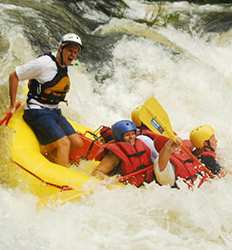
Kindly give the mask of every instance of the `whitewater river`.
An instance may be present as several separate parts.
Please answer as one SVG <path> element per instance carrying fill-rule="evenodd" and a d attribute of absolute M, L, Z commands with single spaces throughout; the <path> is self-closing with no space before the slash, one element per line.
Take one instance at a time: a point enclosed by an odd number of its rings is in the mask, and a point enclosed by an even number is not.
<path fill-rule="evenodd" d="M 1 71 L 0 94 L 1 116 L 8 105 L 7 82 L 9 73 L 14 70 L 15 66 L 23 63 L 49 49 L 54 50 L 61 35 L 68 32 L 78 32 L 83 38 L 85 48 L 82 52 L 79 65 L 71 68 L 72 88 L 69 97 L 69 106 L 62 106 L 65 114 L 95 129 L 103 124 L 109 125 L 120 119 L 130 118 L 130 112 L 152 94 L 158 99 L 169 114 L 173 127 L 181 137 L 186 138 L 191 129 L 200 124 L 208 123 L 215 127 L 218 140 L 218 157 L 221 164 L 229 171 L 232 167 L 232 128 L 231 124 L 232 97 L 232 26 L 229 21 L 231 6 L 197 6 L 184 3 L 169 4 L 161 6 L 142 1 L 126 1 L 127 7 L 119 1 L 72 1 L 69 5 L 60 1 L 8 1 L 0 0 L 0 55 Z M 36 207 L 36 198 L 15 188 L 10 188 L 7 179 L 10 162 L 9 155 L 9 144 L 11 131 L 6 128 L 0 128 L 1 143 L 0 148 L 0 168 L 1 172 L 0 201 L 0 250 L 83 250 L 203 250 L 232 250 L 232 178 L 229 174 L 223 179 L 211 181 L 192 192 L 184 187 L 180 190 L 161 187 L 153 183 L 141 190 L 129 186 L 124 189 L 111 191 L 101 188 L 91 196 L 85 198 L 79 203 L 68 203 L 62 206 L 48 208 L 38 211 Z M 164 18 L 171 13 L 178 13 L 179 23 L 175 25 Z M 18 98 L 24 100 L 23 86 L 27 84 L 22 82 Z"/>

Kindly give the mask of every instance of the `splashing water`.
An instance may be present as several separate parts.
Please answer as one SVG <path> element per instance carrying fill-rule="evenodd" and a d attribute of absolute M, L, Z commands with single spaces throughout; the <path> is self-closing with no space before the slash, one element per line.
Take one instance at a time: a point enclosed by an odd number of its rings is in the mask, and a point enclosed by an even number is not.
<path fill-rule="evenodd" d="M 101 186 L 93 195 L 84 198 L 80 203 L 68 203 L 62 206 L 53 208 L 46 208 L 41 211 L 37 211 L 35 198 L 29 194 L 25 194 L 16 189 L 0 188 L 0 222 L 1 226 L 0 249 L 47 249 L 51 250 L 55 249 L 126 250 L 138 249 L 149 250 L 160 249 L 197 250 L 203 249 L 230 250 L 232 246 L 232 214 L 231 210 L 232 202 L 230 190 L 232 178 L 229 174 L 224 179 L 214 180 L 203 185 L 201 189 L 191 192 L 184 187 L 180 190 L 161 187 L 154 183 L 138 189 L 129 186 L 119 190 L 107 190 Z M 230 79 L 232 70 L 230 65 L 231 51 L 232 44 L 226 40 L 223 44 L 218 43 L 218 35 L 213 38 L 193 36 L 186 32 L 167 27 L 157 31 L 193 57 L 181 53 L 175 54 L 172 49 L 144 36 L 124 36 L 113 45 L 111 61 L 107 61 L 100 69 L 89 71 L 87 63 L 71 69 L 72 87 L 69 97 L 69 107 L 62 107 L 67 115 L 93 128 L 97 127 L 103 124 L 110 125 L 119 119 L 129 118 L 134 107 L 142 103 L 148 97 L 154 94 L 170 115 L 173 127 L 181 136 L 186 138 L 193 127 L 203 123 L 212 124 L 216 129 L 219 146 L 218 150 L 220 162 L 229 170 L 232 165 L 231 153 L 232 148 L 231 143 L 232 130 L 230 125 L 232 104 L 230 96 L 232 87 Z M 34 56 L 31 44 L 17 25 L 17 35 L 14 29 L 8 33 L 6 51 L 1 59 L 2 67 L 0 96 L 4 103 L 2 113 L 7 105 L 7 93 L 6 88 L 8 73 L 14 69 L 15 65 L 25 62 Z M 9 131 L 5 128 L 1 128 L 0 134 L 8 135 Z M 120 26 L 123 20 L 114 20 L 114 26 Z M 96 79 L 97 72 L 104 76 L 101 81 Z M 8 146 L 8 138 L 2 139 L 2 144 Z M 6 163 L 7 159 L 1 157 L 1 167 Z M 1 153 L 5 152 L 1 145 Z M 142 27 L 147 30 L 145 23 Z"/>

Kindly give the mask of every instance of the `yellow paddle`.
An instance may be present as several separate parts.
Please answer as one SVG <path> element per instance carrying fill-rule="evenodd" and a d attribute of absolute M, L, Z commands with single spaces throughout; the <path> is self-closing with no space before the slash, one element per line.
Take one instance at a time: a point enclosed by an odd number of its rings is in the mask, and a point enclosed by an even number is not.
<path fill-rule="evenodd" d="M 177 140 L 177 136 L 173 131 L 169 118 L 167 113 L 155 97 L 149 97 L 139 109 L 138 112 L 139 118 L 143 124 L 145 124 L 149 129 L 155 133 L 157 133 L 163 135 L 176 142 Z M 189 155 L 191 159 L 197 163 L 201 169 L 205 171 L 209 176 L 213 176 L 210 170 L 201 164 L 201 163 L 183 143 L 181 143 L 181 148 Z"/>
<path fill-rule="evenodd" d="M 138 115 L 141 122 L 145 125 L 152 131 L 159 134 L 163 135 L 175 141 L 176 137 L 174 133 L 173 132 L 170 120 L 167 113 L 157 100 L 155 97 L 150 97 L 145 101 L 143 105 L 138 108 Z"/>

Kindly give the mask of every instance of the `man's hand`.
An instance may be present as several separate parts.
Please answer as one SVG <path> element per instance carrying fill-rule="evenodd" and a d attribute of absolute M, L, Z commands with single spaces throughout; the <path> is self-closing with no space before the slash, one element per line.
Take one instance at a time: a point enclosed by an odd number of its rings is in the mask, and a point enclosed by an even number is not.
<path fill-rule="evenodd" d="M 6 113 L 11 113 L 12 114 L 21 106 L 21 102 L 20 101 L 16 101 L 14 104 L 10 105 Z"/>
<path fill-rule="evenodd" d="M 171 154 L 177 150 L 180 146 L 182 142 L 181 143 L 181 139 L 177 137 L 175 141 L 174 141 L 171 139 L 167 141 L 164 147 L 166 151 L 170 153 Z"/>

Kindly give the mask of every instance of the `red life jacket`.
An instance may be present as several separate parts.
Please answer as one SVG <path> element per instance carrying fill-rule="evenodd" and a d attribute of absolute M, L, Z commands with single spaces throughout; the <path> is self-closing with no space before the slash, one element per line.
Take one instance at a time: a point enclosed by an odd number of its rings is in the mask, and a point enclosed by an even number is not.
<path fill-rule="evenodd" d="M 141 140 L 137 139 L 134 146 L 130 144 L 125 142 L 112 142 L 105 144 L 95 158 L 97 160 L 101 160 L 108 151 L 110 151 L 118 157 L 121 161 L 119 167 L 119 172 L 121 175 L 120 181 L 134 185 L 137 187 L 141 186 L 144 182 L 151 183 L 154 179 L 153 165 L 151 159 L 151 151 Z"/>
<path fill-rule="evenodd" d="M 202 177 L 201 181 L 198 186 L 199 186 L 207 179 L 211 176 L 210 170 L 208 170 L 205 166 L 201 165 L 197 159 L 198 158 L 190 157 L 183 149 L 178 152 L 173 153 L 170 159 L 170 162 L 174 165 L 176 178 L 178 177 L 182 178 L 187 181 L 187 179 L 191 181 L 187 183 L 190 187 L 192 186 L 194 181 L 200 173 Z M 143 127 L 139 129 L 141 134 L 149 136 L 150 138 L 154 140 L 154 143 L 157 151 L 160 152 L 161 150 L 165 144 L 165 143 L 170 139 L 166 137 L 152 132 L 148 129 Z M 192 143 L 188 140 L 183 140 L 184 146 L 188 148 L 191 153 L 193 149 Z M 204 152 L 203 154 L 207 154 L 209 152 Z"/>
<path fill-rule="evenodd" d="M 143 135 L 145 135 L 151 138 L 154 142 L 155 147 L 158 153 L 159 152 L 160 152 L 163 147 L 165 144 L 165 143 L 170 139 L 166 137 L 158 134 L 156 134 L 148 129 L 143 127 L 141 128 L 140 129 L 140 133 Z"/>
<path fill-rule="evenodd" d="M 178 177 L 182 178 L 187 181 L 191 181 L 187 183 L 191 186 L 194 182 L 198 175 L 201 175 L 202 177 L 200 184 L 197 186 L 199 186 L 209 177 L 207 169 L 203 165 L 199 164 L 199 161 L 190 156 L 182 149 L 179 150 L 179 151 L 172 154 L 170 160 L 170 161 L 173 165 L 175 168 L 175 172 L 176 178 Z M 183 141 L 184 145 L 189 148 L 190 152 L 191 152 L 192 147 L 190 147 L 191 143 L 187 140 Z"/>

